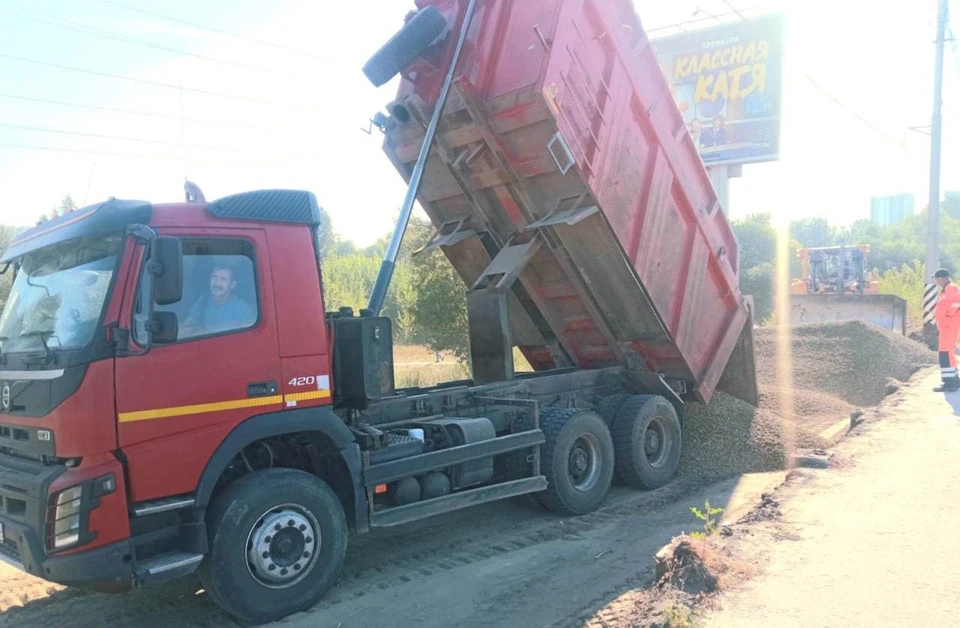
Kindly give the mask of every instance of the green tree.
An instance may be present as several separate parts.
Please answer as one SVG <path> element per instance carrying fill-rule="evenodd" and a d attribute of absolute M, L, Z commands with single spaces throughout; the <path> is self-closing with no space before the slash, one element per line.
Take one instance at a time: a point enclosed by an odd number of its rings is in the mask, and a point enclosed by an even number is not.
<path fill-rule="evenodd" d="M 319 207 L 320 219 L 317 232 L 318 256 L 321 261 L 325 259 L 335 247 L 337 238 L 333 230 L 332 220 L 329 215 L 323 207 Z"/>
<path fill-rule="evenodd" d="M 344 307 L 350 307 L 356 312 L 365 307 L 376 278 L 380 263 L 378 259 L 358 254 L 346 255 L 348 256 L 329 255 L 323 260 L 322 267 L 325 308 L 330 312 Z"/>
<path fill-rule="evenodd" d="M 12 279 L 13 273 L 12 268 L 7 268 L 6 272 L 0 276 L 0 311 L 2 311 L 8 297 L 12 284 Z M 12 227 L 4 225 L 0 225 L 0 255 L 1 257 L 9 246 L 18 230 Z M 4 270 L 1 265 L 0 270 Z"/>
<path fill-rule="evenodd" d="M 954 191 L 947 191 L 941 204 L 942 211 L 954 219 L 960 220 L 960 192 Z"/>
<path fill-rule="evenodd" d="M 398 343 L 423 343 L 438 351 L 450 350 L 461 356 L 467 354 L 467 331 L 465 297 L 466 288 L 441 250 L 432 250 L 416 256 L 412 255 L 427 243 L 435 230 L 430 222 L 414 216 L 408 225 L 381 314 L 393 320 L 394 340 Z M 351 242 L 335 238 L 322 264 L 326 310 L 334 310 L 347 306 L 357 312 L 366 306 L 389 241 L 388 235 L 360 250 Z"/>
<path fill-rule="evenodd" d="M 741 272 L 740 277 L 740 287 L 741 293 L 753 296 L 754 300 L 754 318 L 757 323 L 766 320 L 774 310 L 776 275 L 774 265 L 770 263 L 763 263 Z"/>
<path fill-rule="evenodd" d="M 800 243 L 801 247 L 807 248 L 814 247 L 830 246 L 836 244 L 837 236 L 837 229 L 831 226 L 825 218 L 806 218 L 791 223 L 790 228 L 790 238 Z"/>
<path fill-rule="evenodd" d="M 61 216 L 78 208 L 71 195 L 67 194 L 61 201 L 58 206 L 54 208 L 52 212 L 54 216 Z"/>
<path fill-rule="evenodd" d="M 340 256 L 345 256 L 354 254 L 358 252 L 358 250 L 354 242 L 350 240 L 345 240 L 335 234 L 334 235 L 333 253 Z"/>
<path fill-rule="evenodd" d="M 777 231 L 772 227 L 770 214 L 763 213 L 750 215 L 744 219 L 731 223 L 739 244 L 740 260 L 739 285 L 742 294 L 754 296 L 755 306 L 755 319 L 759 322 L 768 318 L 773 309 L 775 290 L 774 282 L 776 277 L 775 268 L 777 252 Z M 791 259 L 796 257 L 796 250 L 791 248 Z"/>
<path fill-rule="evenodd" d="M 443 253 L 435 249 L 418 256 L 413 264 L 420 284 L 416 294 L 413 312 L 416 329 L 417 339 L 436 351 L 451 350 L 460 358 L 466 358 L 469 352 L 468 325 L 466 303 L 466 286 Z"/>
<path fill-rule="evenodd" d="M 909 326 L 914 329 L 922 325 L 922 297 L 924 286 L 927 281 L 923 272 L 923 266 L 919 261 L 912 264 L 904 264 L 901 268 L 888 270 L 879 277 L 879 291 L 884 294 L 896 295 L 904 299 L 907 303 L 907 311 Z"/>
<path fill-rule="evenodd" d="M 740 247 L 740 268 L 747 269 L 766 263 L 772 264 L 776 258 L 777 234 L 771 224 L 771 214 L 764 213 L 751 215 L 742 220 L 734 221 L 732 226 Z"/>

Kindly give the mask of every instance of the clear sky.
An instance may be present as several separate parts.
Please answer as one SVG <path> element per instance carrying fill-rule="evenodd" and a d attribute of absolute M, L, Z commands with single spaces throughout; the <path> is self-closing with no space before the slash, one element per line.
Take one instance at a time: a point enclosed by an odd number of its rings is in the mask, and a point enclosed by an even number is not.
<path fill-rule="evenodd" d="M 184 175 L 201 186 L 208 199 L 265 186 L 311 189 L 332 217 L 337 232 L 364 245 L 390 231 L 405 186 L 380 149 L 381 135 L 361 132 L 372 114 L 393 98 L 395 82 L 375 90 L 359 70 L 367 58 L 398 29 L 413 0 L 353 0 L 346 2 L 296 0 L 167 0 L 163 3 L 140 0 L 1 0 L 0 9 L 0 155 L 1 223 L 30 225 L 69 192 L 78 203 L 92 203 L 111 196 L 159 201 L 181 200 Z M 744 167 L 744 177 L 732 182 L 730 216 L 768 210 L 781 220 L 820 215 L 841 226 L 869 215 L 869 196 L 913 191 L 919 208 L 926 204 L 929 139 L 907 128 L 930 124 L 935 9 L 933 0 L 730 0 L 749 17 L 776 10 L 786 13 L 786 60 L 781 161 Z M 943 190 L 960 188 L 960 57 L 948 48 L 945 65 Z M 710 15 L 737 21 L 724 0 L 635 0 L 636 8 L 647 30 Z M 234 37 L 136 12 L 118 5 L 142 9 L 242 36 Z M 134 79 L 126 81 L 37 63 L 82 69 Z M 123 37 L 164 49 L 135 45 Z M 97 107 L 155 114 L 121 113 Z"/>

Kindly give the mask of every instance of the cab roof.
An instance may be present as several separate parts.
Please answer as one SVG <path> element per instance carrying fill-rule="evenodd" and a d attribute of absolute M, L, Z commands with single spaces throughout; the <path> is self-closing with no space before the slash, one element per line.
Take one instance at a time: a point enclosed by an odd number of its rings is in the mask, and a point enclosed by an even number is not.
<path fill-rule="evenodd" d="M 41 221 L 37 226 L 17 236 L 0 259 L 1 264 L 17 259 L 30 252 L 54 244 L 89 235 L 120 230 L 132 224 L 148 224 L 153 216 L 154 205 L 146 201 L 112 199 L 75 210 L 53 219 Z M 204 205 L 205 211 L 214 218 L 222 219 L 319 225 L 320 221 L 319 207 L 313 193 L 307 191 L 274 189 L 246 192 L 225 197 Z"/>

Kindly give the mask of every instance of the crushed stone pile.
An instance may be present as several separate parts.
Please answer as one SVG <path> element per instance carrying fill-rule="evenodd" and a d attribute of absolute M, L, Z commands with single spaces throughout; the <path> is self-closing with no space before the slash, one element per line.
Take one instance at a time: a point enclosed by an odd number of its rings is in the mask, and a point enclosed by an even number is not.
<path fill-rule="evenodd" d="M 921 368 L 936 364 L 936 354 L 917 342 L 895 333 L 860 322 L 803 325 L 790 328 L 794 388 L 824 392 L 856 406 L 871 406 L 880 403 L 885 397 L 888 378 L 904 381 Z M 778 379 L 777 328 L 765 328 L 754 333 L 758 375 L 762 393 L 767 388 L 780 385 Z"/>
<path fill-rule="evenodd" d="M 818 391 L 799 388 L 788 390 L 782 387 L 761 386 L 759 407 L 787 418 L 791 415 L 786 408 L 786 403 L 792 403 L 794 417 L 800 424 L 809 429 L 823 430 L 842 418 L 848 417 L 857 407 L 837 397 Z"/>
<path fill-rule="evenodd" d="M 725 477 L 742 473 L 774 471 L 785 468 L 797 441 L 801 441 L 803 447 L 815 447 L 821 445 L 815 434 L 797 427 L 768 409 L 758 408 L 724 393 L 716 392 L 708 405 L 694 403 L 686 405 L 683 421 L 683 443 L 679 474 L 686 476 L 709 477 Z"/>
<path fill-rule="evenodd" d="M 847 322 L 790 327 L 793 373 L 791 390 L 786 390 L 778 378 L 776 341 L 778 330 L 772 327 L 755 331 L 755 342 L 760 401 L 758 408 L 720 392 L 715 393 L 709 405 L 687 404 L 683 421 L 683 446 L 679 474 L 687 476 L 724 477 L 742 473 L 771 471 L 786 468 L 795 449 L 811 449 L 827 446 L 817 434 L 831 424 L 849 417 L 857 408 L 878 405 L 888 393 L 892 380 L 902 382 L 922 368 L 936 364 L 936 354 L 917 342 L 885 330 L 858 322 Z M 783 411 L 783 402 L 792 392 L 793 416 Z"/>

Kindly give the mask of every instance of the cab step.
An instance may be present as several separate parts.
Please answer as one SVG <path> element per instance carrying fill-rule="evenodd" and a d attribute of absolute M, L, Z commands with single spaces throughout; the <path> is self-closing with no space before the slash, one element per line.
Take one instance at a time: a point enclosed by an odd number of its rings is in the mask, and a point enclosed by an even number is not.
<path fill-rule="evenodd" d="M 202 561 L 204 554 L 179 551 L 161 554 L 138 562 L 136 572 L 138 581 L 142 584 L 152 584 L 178 578 L 194 572 Z"/>
<path fill-rule="evenodd" d="M 135 516 L 140 517 L 191 507 L 195 504 L 195 497 L 190 495 L 175 496 L 167 497 L 140 503 L 133 505 L 132 511 Z"/>

